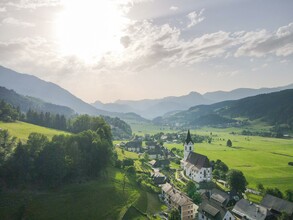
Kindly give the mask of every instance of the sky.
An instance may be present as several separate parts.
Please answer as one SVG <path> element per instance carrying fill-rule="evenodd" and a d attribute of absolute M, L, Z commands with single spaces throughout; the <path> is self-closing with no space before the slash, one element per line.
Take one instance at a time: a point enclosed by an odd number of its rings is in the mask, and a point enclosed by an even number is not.
<path fill-rule="evenodd" d="M 185 95 L 192 91 L 203 93 L 220 90 L 228 91 L 237 88 L 254 88 L 284 86 L 293 83 L 293 0 L 287 0 L 97 0 L 0 0 L 0 65 L 22 73 L 32 74 L 44 80 L 54 82 L 89 103 L 99 100 L 106 103 L 120 99 L 134 100 Z"/>

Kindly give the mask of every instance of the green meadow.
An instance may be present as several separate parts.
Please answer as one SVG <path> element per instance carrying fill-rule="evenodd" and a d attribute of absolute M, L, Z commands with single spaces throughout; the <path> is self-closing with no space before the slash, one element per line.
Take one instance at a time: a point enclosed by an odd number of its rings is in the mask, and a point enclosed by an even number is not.
<path fill-rule="evenodd" d="M 50 139 L 55 135 L 66 134 L 70 134 L 70 133 L 62 131 L 49 128 L 42 127 L 40 126 L 27 123 L 18 121 L 16 122 L 9 123 L 5 123 L 0 121 L 0 128 L 2 129 L 6 129 L 9 131 L 10 135 L 14 136 L 23 141 L 27 140 L 28 137 L 30 133 L 36 132 L 37 133 L 41 133 L 45 135 Z"/>
<path fill-rule="evenodd" d="M 293 166 L 289 166 L 287 162 L 293 162 L 293 139 L 283 139 L 254 136 L 232 135 L 231 132 L 233 131 L 237 133 L 239 130 L 231 128 L 227 129 L 222 129 L 205 128 L 191 131 L 192 134 L 208 135 L 212 135 L 212 141 L 210 144 L 206 142 L 204 143 L 195 143 L 195 152 L 206 155 L 212 160 L 220 159 L 228 165 L 230 169 L 239 169 L 243 172 L 249 184 L 248 187 L 252 188 L 256 188 L 257 184 L 261 183 L 266 187 L 277 187 L 284 192 L 287 189 L 293 189 Z M 174 147 L 181 149 L 183 149 L 183 144 L 164 144 L 170 149 Z M 229 138 L 232 142 L 233 146 L 227 148 L 226 143 Z"/>
<path fill-rule="evenodd" d="M 124 174 L 119 170 L 113 168 L 109 168 L 105 176 L 98 179 L 83 183 L 69 184 L 62 188 L 44 192 L 33 191 L 13 192 L 5 192 L 0 193 L 1 200 L 0 207 L 0 219 L 21 219 L 22 216 L 26 219 L 69 219 L 75 220 L 83 219 L 111 219 L 144 219 L 146 215 L 151 216 L 155 213 L 161 211 L 162 205 L 158 199 L 157 195 L 144 191 L 138 187 L 134 178 L 125 177 L 125 187 L 123 191 L 124 179 Z"/>

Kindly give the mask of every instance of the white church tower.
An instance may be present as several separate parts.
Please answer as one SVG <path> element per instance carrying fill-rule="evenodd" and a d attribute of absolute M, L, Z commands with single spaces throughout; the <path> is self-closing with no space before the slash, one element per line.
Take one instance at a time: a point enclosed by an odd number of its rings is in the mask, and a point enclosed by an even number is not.
<path fill-rule="evenodd" d="M 190 132 L 188 129 L 187 137 L 184 144 L 184 160 L 183 158 L 184 162 L 187 158 L 190 152 L 193 152 L 194 148 L 194 144 L 191 138 Z"/>

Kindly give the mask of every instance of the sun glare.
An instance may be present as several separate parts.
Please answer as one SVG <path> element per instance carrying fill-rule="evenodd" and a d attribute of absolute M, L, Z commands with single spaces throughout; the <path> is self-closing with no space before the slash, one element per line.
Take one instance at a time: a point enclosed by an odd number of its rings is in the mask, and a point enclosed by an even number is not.
<path fill-rule="evenodd" d="M 106 0 L 100 0 L 96 1 L 92 0 L 64 0 L 64 9 L 58 17 L 56 23 L 56 30 L 57 40 L 59 43 L 61 52 L 65 55 L 75 55 L 87 61 L 100 59 L 104 53 L 111 52 L 119 52 L 124 47 L 120 44 L 121 32 L 126 20 L 123 16 L 122 12 L 118 10 L 118 5 L 112 1 Z"/>

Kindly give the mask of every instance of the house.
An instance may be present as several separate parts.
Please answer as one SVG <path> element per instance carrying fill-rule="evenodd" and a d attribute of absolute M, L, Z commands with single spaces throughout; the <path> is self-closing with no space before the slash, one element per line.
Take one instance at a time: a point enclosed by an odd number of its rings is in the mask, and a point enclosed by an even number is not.
<path fill-rule="evenodd" d="M 141 152 L 142 148 L 142 141 L 138 140 L 132 140 L 134 141 L 127 142 L 124 146 L 124 148 L 128 151 L 137 152 Z"/>
<path fill-rule="evenodd" d="M 235 203 L 234 197 L 227 193 L 217 189 L 213 189 L 210 191 L 204 192 L 201 196 L 203 201 L 200 205 L 198 211 L 199 212 L 198 219 L 203 220 L 209 220 L 207 219 L 214 220 L 235 220 L 235 218 L 231 211 L 227 208 L 234 205 Z"/>
<path fill-rule="evenodd" d="M 184 157 L 182 161 L 181 159 L 181 166 L 184 171 L 186 176 L 194 181 L 199 183 L 200 182 L 206 181 L 207 182 L 212 181 L 212 167 L 209 160 L 207 156 L 193 152 L 194 145 L 191 138 L 190 132 L 188 129 L 188 132 L 186 140 L 184 146 Z"/>
<path fill-rule="evenodd" d="M 149 159 L 160 159 L 164 158 L 164 153 L 161 146 L 157 145 L 153 148 L 151 148 L 144 153 L 147 153 L 149 157 Z"/>
<path fill-rule="evenodd" d="M 198 209 L 198 219 L 201 220 L 235 220 L 235 218 L 231 212 L 227 209 L 223 207 L 217 203 L 211 200 L 203 200 Z"/>
<path fill-rule="evenodd" d="M 152 179 L 154 183 L 154 184 L 159 185 L 165 184 L 167 181 L 167 177 L 161 173 L 159 172 L 157 172 L 152 175 Z"/>
<path fill-rule="evenodd" d="M 287 213 L 290 217 L 292 220 L 293 218 L 293 203 L 283 199 L 273 196 L 269 194 L 266 194 L 262 200 L 260 204 L 263 206 L 267 208 L 276 216 L 280 215 L 283 212 Z"/>
<path fill-rule="evenodd" d="M 167 184 L 162 185 L 162 198 L 167 205 L 170 209 L 174 208 L 178 210 L 181 216 L 181 219 L 184 220 L 191 219 L 195 219 L 197 212 L 198 206 L 194 204 L 190 198 L 170 184 L 166 183 Z"/>
<path fill-rule="evenodd" d="M 241 219 L 254 220 L 268 220 L 275 219 L 271 212 L 265 207 L 261 205 L 257 205 L 245 199 L 242 199 L 237 202 L 232 210 L 232 211 L 235 215 L 237 217 Z"/>
<path fill-rule="evenodd" d="M 153 160 L 148 163 L 154 168 L 161 168 L 168 167 L 170 165 L 170 161 L 167 159 L 163 159 L 165 160 Z"/>
<path fill-rule="evenodd" d="M 237 196 L 231 192 L 227 193 L 218 189 L 215 188 L 211 190 L 210 195 L 210 200 L 211 200 L 217 203 L 223 207 L 230 207 L 235 205 L 236 201 L 240 200 L 239 199 L 238 196 Z"/>

